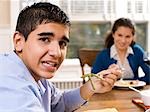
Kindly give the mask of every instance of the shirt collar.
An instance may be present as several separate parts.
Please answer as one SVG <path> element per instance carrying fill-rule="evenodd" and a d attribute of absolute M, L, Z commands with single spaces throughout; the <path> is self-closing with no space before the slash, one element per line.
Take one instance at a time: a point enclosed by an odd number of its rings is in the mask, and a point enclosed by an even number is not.
<path fill-rule="evenodd" d="M 46 84 L 44 81 L 40 80 L 38 81 L 39 89 L 39 90 L 42 96 L 46 91 L 46 86 L 45 88 Z"/>
<path fill-rule="evenodd" d="M 8 56 L 13 60 L 20 66 L 26 70 L 26 75 L 28 75 L 23 77 L 27 80 L 28 80 L 32 81 L 36 86 L 37 84 L 38 89 L 39 89 L 41 94 L 44 94 L 46 89 L 45 89 L 44 85 L 45 86 L 42 80 L 38 80 L 40 81 L 37 83 L 27 68 L 23 62 L 15 52 L 11 52 L 10 54 L 4 54 Z"/>
<path fill-rule="evenodd" d="M 118 55 L 117 52 L 115 45 L 112 45 L 110 49 L 110 57 L 116 59 L 117 55 Z M 133 49 L 129 46 L 127 50 L 126 57 L 130 54 L 134 54 Z"/>

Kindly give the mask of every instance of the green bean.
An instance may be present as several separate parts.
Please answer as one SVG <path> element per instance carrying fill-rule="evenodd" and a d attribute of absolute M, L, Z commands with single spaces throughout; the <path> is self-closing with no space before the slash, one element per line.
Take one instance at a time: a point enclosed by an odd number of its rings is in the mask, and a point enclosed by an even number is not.
<path fill-rule="evenodd" d="M 90 73 L 91 74 L 86 74 L 81 77 L 81 78 L 85 78 L 88 77 L 88 79 L 91 83 L 93 90 L 95 90 L 95 89 L 92 79 L 91 81 L 91 77 L 95 77 L 101 80 L 105 80 L 104 79 L 96 74 Z"/>

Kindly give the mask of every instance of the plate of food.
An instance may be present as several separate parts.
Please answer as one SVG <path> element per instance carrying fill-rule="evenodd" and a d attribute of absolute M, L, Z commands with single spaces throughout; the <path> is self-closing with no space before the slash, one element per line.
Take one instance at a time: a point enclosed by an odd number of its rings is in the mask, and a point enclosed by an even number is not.
<path fill-rule="evenodd" d="M 123 88 L 128 88 L 129 86 L 136 87 L 142 87 L 146 85 L 147 84 L 143 81 L 135 80 L 120 80 L 116 81 L 117 82 L 113 85 L 116 87 Z"/>

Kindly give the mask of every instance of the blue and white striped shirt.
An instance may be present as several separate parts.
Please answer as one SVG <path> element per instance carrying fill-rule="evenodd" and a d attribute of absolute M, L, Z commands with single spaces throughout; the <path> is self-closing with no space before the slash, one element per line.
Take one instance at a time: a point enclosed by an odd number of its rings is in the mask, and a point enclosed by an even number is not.
<path fill-rule="evenodd" d="M 84 101 L 80 95 L 80 90 L 79 88 L 70 90 L 68 91 L 62 92 L 56 88 L 55 87 L 52 83 L 44 79 L 41 79 L 37 84 L 36 82 L 22 61 L 14 52 L 6 54 L 1 54 L 0 57 L 0 112 L 70 112 L 78 108 L 83 104 L 86 102 Z"/>

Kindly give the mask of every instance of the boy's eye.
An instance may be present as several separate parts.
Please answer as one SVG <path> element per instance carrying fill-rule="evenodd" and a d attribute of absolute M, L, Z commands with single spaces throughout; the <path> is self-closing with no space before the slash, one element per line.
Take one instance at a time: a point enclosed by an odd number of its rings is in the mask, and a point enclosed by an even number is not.
<path fill-rule="evenodd" d="M 38 39 L 42 41 L 43 42 L 47 42 L 45 43 L 50 42 L 49 38 L 44 38 L 46 37 Z"/>
<path fill-rule="evenodd" d="M 63 48 L 67 46 L 68 42 L 64 41 L 61 41 L 59 42 L 60 48 Z"/>

